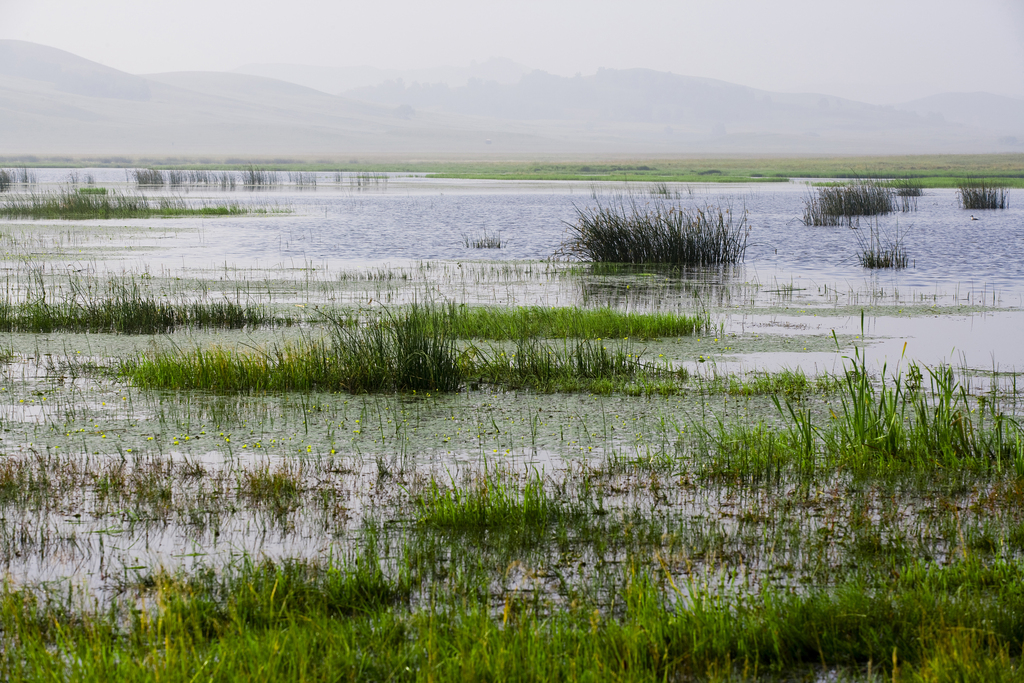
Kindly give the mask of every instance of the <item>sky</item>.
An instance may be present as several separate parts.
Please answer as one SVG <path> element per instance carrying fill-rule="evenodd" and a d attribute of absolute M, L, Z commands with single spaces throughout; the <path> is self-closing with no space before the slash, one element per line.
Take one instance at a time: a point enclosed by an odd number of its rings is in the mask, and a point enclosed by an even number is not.
<path fill-rule="evenodd" d="M 880 104 L 901 102 L 935 93 L 986 91 L 1024 99 L 1024 0 L 704 0 L 700 1 L 604 0 L 390 0 L 383 2 L 335 0 L 182 0 L 154 3 L 131 0 L 0 0 L 0 37 L 42 43 L 135 74 L 196 69 L 226 71 L 248 63 L 282 63 L 410 69 L 447 65 L 463 66 L 492 57 L 503 57 L 560 75 L 591 74 L 599 68 L 647 68 L 687 75 L 715 78 L 767 90 L 822 93 Z"/>

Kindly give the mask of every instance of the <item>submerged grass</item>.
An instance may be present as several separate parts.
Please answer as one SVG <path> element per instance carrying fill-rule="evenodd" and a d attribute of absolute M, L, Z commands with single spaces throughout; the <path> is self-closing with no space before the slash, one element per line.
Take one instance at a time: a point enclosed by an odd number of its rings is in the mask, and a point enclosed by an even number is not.
<path fill-rule="evenodd" d="M 628 263 L 660 263 L 703 266 L 736 263 L 744 257 L 749 231 L 745 212 L 734 214 L 730 209 L 710 206 L 696 209 L 658 200 L 642 205 L 633 197 L 616 205 L 603 206 L 598 202 L 592 207 L 576 208 L 576 222 L 569 225 L 569 237 L 562 247 L 562 253 L 584 261 Z"/>
<path fill-rule="evenodd" d="M 265 208 L 245 206 L 237 203 L 212 206 L 193 206 L 179 198 L 163 197 L 153 200 L 143 196 L 115 192 L 109 193 L 83 193 L 65 189 L 55 192 L 23 194 L 9 196 L 0 203 L 0 216 L 11 218 L 76 220 L 89 219 L 117 219 L 190 216 L 232 216 L 268 212 Z"/>

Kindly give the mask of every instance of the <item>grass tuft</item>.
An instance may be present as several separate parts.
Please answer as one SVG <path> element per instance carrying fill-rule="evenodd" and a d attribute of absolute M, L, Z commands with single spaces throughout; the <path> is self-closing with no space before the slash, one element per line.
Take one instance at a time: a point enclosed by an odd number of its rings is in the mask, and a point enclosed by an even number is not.
<path fill-rule="evenodd" d="M 962 209 L 1008 209 L 1008 191 L 1005 185 L 986 179 L 973 179 L 969 178 L 959 181 L 957 188 L 957 197 Z"/>
<path fill-rule="evenodd" d="M 731 210 L 712 206 L 694 209 L 661 201 L 641 205 L 633 198 L 610 206 L 576 207 L 577 219 L 569 228 L 569 240 L 560 248 L 563 253 L 584 261 L 630 263 L 662 263 L 703 266 L 734 263 L 743 259 L 749 232 L 745 211 L 737 216 Z"/>

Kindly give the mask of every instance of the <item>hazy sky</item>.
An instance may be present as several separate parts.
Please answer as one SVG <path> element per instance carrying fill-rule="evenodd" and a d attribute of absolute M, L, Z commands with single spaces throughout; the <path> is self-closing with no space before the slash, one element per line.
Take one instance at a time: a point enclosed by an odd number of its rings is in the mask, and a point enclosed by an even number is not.
<path fill-rule="evenodd" d="M 875 102 L 896 102 L 937 92 L 983 90 L 1024 98 L 1024 0 L 801 0 L 611 1 L 373 0 L 183 0 L 155 3 L 132 0 L 0 0 L 0 36 L 47 44 L 132 73 L 184 70 L 227 70 L 251 62 L 283 62 L 332 66 L 370 65 L 394 69 L 457 65 L 498 55 L 557 74 L 592 73 L 599 67 L 642 67 L 721 79 L 770 90 L 822 92 Z"/>

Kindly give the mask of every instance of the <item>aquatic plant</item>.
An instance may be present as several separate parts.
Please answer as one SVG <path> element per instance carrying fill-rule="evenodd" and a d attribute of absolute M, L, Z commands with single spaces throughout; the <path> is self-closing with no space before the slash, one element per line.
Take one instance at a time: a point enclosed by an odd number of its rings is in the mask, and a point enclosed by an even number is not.
<path fill-rule="evenodd" d="M 0 203 L 0 216 L 13 218 L 48 219 L 63 219 L 67 220 L 145 218 L 163 216 L 228 216 L 267 212 L 265 208 L 245 206 L 236 203 L 221 205 L 191 205 L 180 198 L 162 197 L 151 200 L 143 195 L 114 192 L 79 192 L 66 188 L 58 191 L 9 196 Z"/>
<path fill-rule="evenodd" d="M 963 209 L 1004 209 L 1008 207 L 1008 191 L 1006 186 L 995 181 L 984 179 L 967 178 L 958 182 L 957 189 L 957 199 Z"/>
<path fill-rule="evenodd" d="M 569 225 L 569 236 L 559 252 L 584 261 L 631 263 L 661 263 L 702 266 L 735 263 L 743 259 L 749 232 L 746 211 L 735 213 L 730 209 L 714 206 L 695 208 L 659 201 L 641 205 L 633 197 L 616 205 L 601 206 L 600 201 L 589 207 L 576 207 L 577 220 Z"/>
<path fill-rule="evenodd" d="M 160 187 L 165 185 L 166 181 L 163 173 L 159 170 L 146 168 L 142 169 L 134 169 L 126 170 L 126 174 L 131 182 L 139 186 L 152 187 Z"/>
<path fill-rule="evenodd" d="M 489 233 L 485 230 L 482 236 L 476 237 L 472 237 L 463 233 L 463 243 L 466 248 L 483 249 L 499 249 L 507 245 L 501 239 L 500 232 L 496 234 Z"/>
<path fill-rule="evenodd" d="M 888 214 L 895 210 L 894 191 L 890 184 L 874 181 L 856 181 L 858 182 L 818 187 L 805 199 L 803 221 L 806 226 L 825 226 L 851 224 L 856 217 Z"/>
<path fill-rule="evenodd" d="M 857 233 L 860 249 L 858 258 L 862 266 L 873 269 L 888 268 L 899 269 L 906 268 L 910 262 L 905 245 L 905 235 L 901 234 L 897 223 L 892 235 L 880 229 L 877 223 L 869 227 L 869 234 L 866 240 L 862 237 L 860 232 Z"/>
<path fill-rule="evenodd" d="M 9 170 L 7 169 L 0 168 L 0 193 L 8 190 L 14 182 L 13 177 Z"/>
<path fill-rule="evenodd" d="M 315 173 L 309 172 L 303 172 L 289 172 L 288 174 L 289 182 L 293 184 L 298 188 L 311 188 L 315 189 L 317 185 L 317 177 Z"/>
<path fill-rule="evenodd" d="M 275 171 L 264 169 L 255 165 L 250 165 L 240 173 L 242 186 L 248 189 L 272 188 L 278 186 L 280 182 L 279 174 Z"/>

